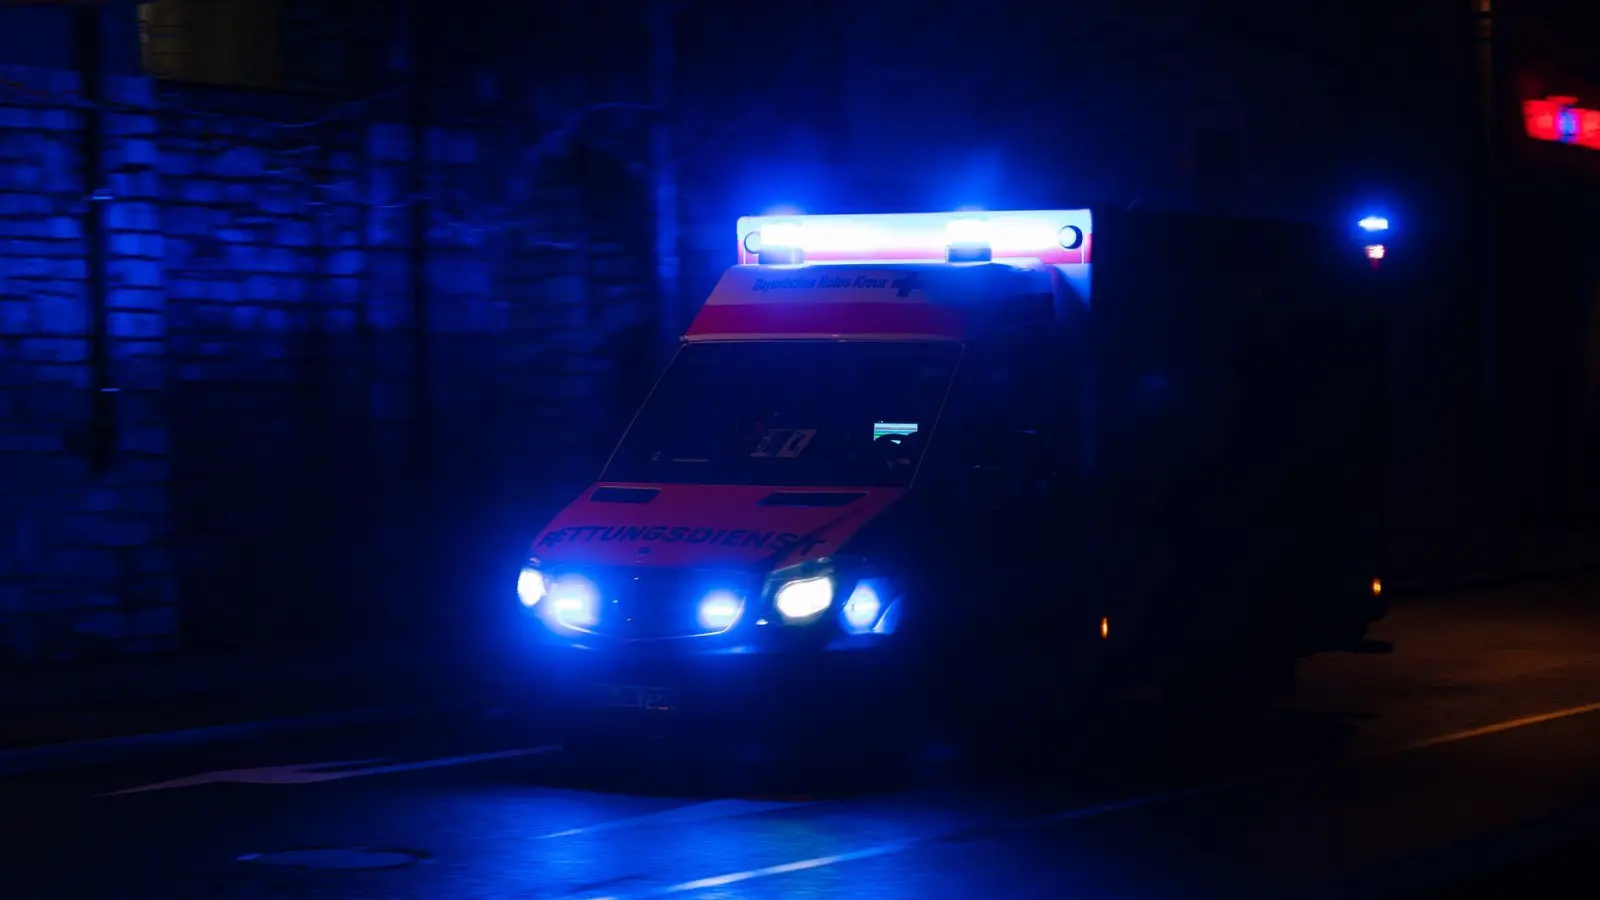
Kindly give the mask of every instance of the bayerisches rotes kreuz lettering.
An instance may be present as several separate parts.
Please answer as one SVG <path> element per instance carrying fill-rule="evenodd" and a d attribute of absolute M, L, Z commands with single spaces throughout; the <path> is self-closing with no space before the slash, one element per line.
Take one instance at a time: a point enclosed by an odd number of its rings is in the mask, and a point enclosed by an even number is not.
<path fill-rule="evenodd" d="M 657 525 L 647 526 L 614 526 L 588 525 L 565 527 L 551 530 L 540 538 L 538 546 L 545 547 L 574 543 L 671 543 L 756 549 L 782 553 L 798 548 L 800 555 L 807 555 L 825 541 L 790 532 L 763 531 L 747 529 L 719 529 L 701 527 Z"/>
<path fill-rule="evenodd" d="M 923 287 L 920 277 L 914 272 L 903 275 L 881 274 L 842 275 L 830 274 L 783 276 L 766 278 L 756 278 L 751 286 L 751 290 L 756 293 L 767 293 L 777 291 L 843 290 L 892 291 L 896 297 L 904 298 Z"/>

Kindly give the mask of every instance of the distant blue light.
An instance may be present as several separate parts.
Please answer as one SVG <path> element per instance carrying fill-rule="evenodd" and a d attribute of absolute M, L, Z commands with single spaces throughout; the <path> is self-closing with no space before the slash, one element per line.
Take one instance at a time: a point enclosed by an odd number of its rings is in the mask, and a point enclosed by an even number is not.
<path fill-rule="evenodd" d="M 1578 111 L 1573 109 L 1562 109 L 1557 118 L 1557 123 L 1561 142 L 1574 142 L 1580 134 L 1580 125 Z"/>
<path fill-rule="evenodd" d="M 1388 230 L 1389 226 L 1389 222 L 1386 218 L 1378 216 L 1369 216 L 1362 219 L 1358 222 L 1358 226 L 1363 230 L 1369 232 L 1382 232 Z"/>

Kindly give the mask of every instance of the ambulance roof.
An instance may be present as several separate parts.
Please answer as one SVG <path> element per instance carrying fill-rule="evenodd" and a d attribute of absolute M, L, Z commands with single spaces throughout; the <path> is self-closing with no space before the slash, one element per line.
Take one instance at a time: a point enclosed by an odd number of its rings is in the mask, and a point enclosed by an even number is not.
<path fill-rule="evenodd" d="M 964 341 L 986 331 L 1053 319 L 1056 296 L 1067 283 L 1080 300 L 1087 302 L 1092 232 L 1089 210 L 935 213 L 843 216 L 768 216 L 740 218 L 737 226 L 740 264 L 724 274 L 684 336 L 687 341 L 805 339 L 910 340 Z M 969 257 L 974 249 L 989 262 L 946 262 L 960 251 Z M 764 255 L 805 260 L 801 264 L 763 265 Z"/>

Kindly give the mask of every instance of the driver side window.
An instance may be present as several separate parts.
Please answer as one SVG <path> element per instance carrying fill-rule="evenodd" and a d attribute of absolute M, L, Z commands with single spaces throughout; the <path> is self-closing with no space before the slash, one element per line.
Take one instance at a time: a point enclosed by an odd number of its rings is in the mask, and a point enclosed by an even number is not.
<path fill-rule="evenodd" d="M 1060 368 L 1051 358 L 1052 349 L 1059 353 L 1046 329 L 1012 331 L 970 344 L 950 406 L 956 468 L 978 492 L 1011 499 L 1036 498 L 1046 493 L 1060 463 L 1062 423 L 1070 420 L 1072 404 L 1070 386 L 1053 371 Z"/>

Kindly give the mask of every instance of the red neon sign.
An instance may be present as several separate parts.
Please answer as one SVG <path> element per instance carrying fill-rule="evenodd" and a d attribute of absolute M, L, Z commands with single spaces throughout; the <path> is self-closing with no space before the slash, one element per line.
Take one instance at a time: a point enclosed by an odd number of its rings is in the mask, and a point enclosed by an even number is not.
<path fill-rule="evenodd" d="M 1600 151 L 1600 111 L 1576 107 L 1577 98 L 1568 96 L 1554 96 L 1544 99 L 1523 101 L 1525 130 L 1529 137 L 1540 140 L 1577 145 Z"/>

